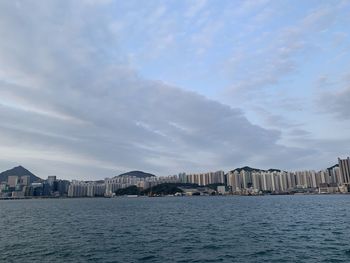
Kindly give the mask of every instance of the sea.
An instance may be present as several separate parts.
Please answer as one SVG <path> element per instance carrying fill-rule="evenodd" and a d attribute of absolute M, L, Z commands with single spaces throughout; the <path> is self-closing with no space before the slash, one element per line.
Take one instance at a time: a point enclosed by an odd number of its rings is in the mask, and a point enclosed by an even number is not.
<path fill-rule="evenodd" d="M 0 262 L 178 262 L 327 262 L 350 262 L 350 195 L 292 195 L 290 196 L 218 196 L 140 198 L 101 198 L 12 200 L 0 201 Z"/>

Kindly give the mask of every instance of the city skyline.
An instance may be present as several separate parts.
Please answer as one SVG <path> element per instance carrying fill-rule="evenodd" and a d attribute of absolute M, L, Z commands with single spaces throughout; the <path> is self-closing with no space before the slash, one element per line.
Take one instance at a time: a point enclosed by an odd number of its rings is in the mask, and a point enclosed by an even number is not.
<path fill-rule="evenodd" d="M 195 173 L 181 173 L 177 175 L 159 176 L 138 171 L 134 171 L 98 181 L 64 180 L 60 179 L 55 176 L 49 176 L 43 180 L 32 174 L 23 167 L 17 167 L 13 169 L 0 174 L 0 199 L 45 198 L 76 197 L 102 197 L 129 196 L 136 197 L 140 195 L 156 196 L 211 195 L 261 195 L 272 194 L 276 195 L 291 194 L 348 194 L 350 189 L 350 157 L 343 159 L 338 158 L 338 164 L 320 171 L 309 170 L 303 171 L 283 171 L 275 169 L 264 170 L 248 167 L 237 168 L 226 173 L 221 170 L 215 172 Z"/>
<path fill-rule="evenodd" d="M 348 1 L 214 1 L 108 1 L 1 1 L 0 48 L 0 171 L 19 164 L 30 168 L 36 174 L 56 174 L 65 179 L 98 179 L 131 170 L 145 170 L 155 174 L 171 174 L 179 169 L 196 172 L 220 169 L 227 170 L 243 164 L 264 169 L 273 168 L 284 170 L 319 170 L 334 165 L 334 157 L 347 157 L 350 151 L 349 90 L 350 33 L 348 29 L 350 5 Z"/>
<path fill-rule="evenodd" d="M 232 168 L 226 170 L 219 167 L 208 172 L 208 170 L 194 171 L 188 171 L 182 170 L 174 171 L 168 174 L 154 174 L 147 171 L 141 169 L 135 170 L 123 171 L 118 173 L 114 173 L 111 177 L 106 175 L 96 179 L 96 175 L 92 176 L 92 178 L 83 179 L 77 178 L 67 178 L 63 175 L 54 172 L 49 174 L 42 175 L 34 174 L 21 165 L 16 166 L 10 169 L 7 168 L 6 170 L 0 172 L 0 174 L 5 173 L 11 174 L 11 171 L 19 168 L 22 171 L 19 173 L 28 173 L 42 180 L 46 177 L 55 177 L 59 178 L 63 180 L 89 182 L 105 180 L 107 178 L 112 178 L 135 172 L 143 174 L 142 178 L 143 177 L 169 177 L 185 175 L 205 174 L 210 173 L 222 172 L 226 175 L 229 175 L 230 173 L 238 170 L 239 171 L 247 169 L 252 171 L 267 172 L 272 172 L 276 171 L 284 173 L 314 172 L 320 172 L 335 168 L 339 169 L 339 173 L 341 173 L 345 176 L 349 176 L 346 180 L 350 183 L 350 157 L 342 158 L 338 157 L 336 162 L 334 162 L 331 166 L 327 167 L 323 167 L 320 169 L 295 169 L 297 170 L 289 169 L 281 169 L 277 167 L 261 168 L 254 167 L 247 165 L 235 167 L 230 167 Z"/>

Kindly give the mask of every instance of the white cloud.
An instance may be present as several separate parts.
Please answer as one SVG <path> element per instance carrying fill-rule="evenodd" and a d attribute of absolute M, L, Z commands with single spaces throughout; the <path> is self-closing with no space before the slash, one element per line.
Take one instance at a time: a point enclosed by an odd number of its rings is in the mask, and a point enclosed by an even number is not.
<path fill-rule="evenodd" d="M 119 45 L 120 38 L 113 33 L 130 28 L 125 24 L 116 24 L 114 16 L 105 15 L 109 7 L 81 6 L 76 2 L 51 1 L 47 3 L 24 1 L 19 9 L 13 2 L 0 2 L 0 34 L 2 38 L 0 45 L 0 110 L 1 124 L 0 128 L 1 164 L 12 163 L 17 151 L 18 162 L 35 167 L 41 176 L 54 173 L 74 177 L 87 178 L 108 176 L 129 169 L 141 169 L 160 174 L 166 174 L 184 171 L 201 171 L 217 169 L 229 169 L 238 165 L 248 164 L 265 168 L 278 164 L 279 168 L 303 167 L 317 153 L 299 148 L 289 148 L 278 144 L 281 132 L 262 128 L 249 122 L 240 109 L 230 107 L 195 93 L 143 78 L 128 65 L 128 57 Z M 288 56 L 287 51 L 278 55 L 267 69 L 257 73 L 267 75 L 262 79 L 256 78 L 252 84 L 274 83 L 278 81 L 273 73 L 293 70 L 293 62 L 280 56 Z M 159 9 L 145 23 L 151 27 L 149 34 L 163 40 L 163 44 L 171 44 L 175 37 L 168 32 L 169 27 L 155 26 L 166 11 Z M 223 24 L 219 22 L 203 29 L 195 39 L 206 48 L 211 45 L 213 37 Z M 135 35 L 146 27 L 131 32 Z M 132 17 L 136 17 L 141 13 L 135 12 Z M 12 153 L 6 156 L 6 150 Z M 291 45 L 291 49 L 299 48 Z"/>

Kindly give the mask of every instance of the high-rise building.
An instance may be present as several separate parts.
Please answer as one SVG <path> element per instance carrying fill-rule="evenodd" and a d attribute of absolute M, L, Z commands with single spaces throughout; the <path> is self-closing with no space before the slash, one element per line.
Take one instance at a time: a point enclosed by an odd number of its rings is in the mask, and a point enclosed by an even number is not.
<path fill-rule="evenodd" d="M 17 176 L 8 176 L 8 183 L 9 187 L 15 187 L 19 182 L 19 177 Z"/>
<path fill-rule="evenodd" d="M 57 190 L 60 196 L 66 196 L 68 194 L 68 190 L 70 183 L 69 181 L 65 180 L 58 180 L 56 181 L 57 185 Z"/>
<path fill-rule="evenodd" d="M 8 176 L 8 185 L 11 187 L 16 187 L 18 185 L 24 186 L 28 186 L 30 183 L 30 177 L 28 176 Z"/>
<path fill-rule="evenodd" d="M 195 184 L 202 186 L 213 184 L 225 184 L 226 180 L 224 171 L 219 171 L 215 172 L 211 172 L 194 174 L 187 174 L 189 175 L 183 174 L 179 175 L 178 180 L 181 182 L 183 182 Z"/>
<path fill-rule="evenodd" d="M 19 183 L 24 186 L 28 186 L 30 183 L 30 176 L 21 176 L 19 179 Z"/>
<path fill-rule="evenodd" d="M 48 176 L 48 179 L 46 180 L 48 184 L 52 187 L 56 181 L 56 179 L 57 181 L 56 176 Z"/>
<path fill-rule="evenodd" d="M 347 159 L 342 159 L 338 158 L 338 161 L 341 177 L 344 184 L 349 184 L 350 182 L 350 159 L 348 156 Z"/>
<path fill-rule="evenodd" d="M 231 187 L 232 192 L 237 192 L 241 190 L 242 188 L 242 182 L 241 178 L 240 173 L 238 173 L 235 169 L 234 171 L 230 171 L 227 176 L 227 185 Z"/>

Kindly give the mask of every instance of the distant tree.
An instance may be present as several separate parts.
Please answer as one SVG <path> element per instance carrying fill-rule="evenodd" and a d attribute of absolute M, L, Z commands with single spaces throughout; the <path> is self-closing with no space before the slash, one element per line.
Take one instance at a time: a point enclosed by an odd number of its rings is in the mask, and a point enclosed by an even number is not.
<path fill-rule="evenodd" d="M 176 193 L 183 192 L 178 186 L 179 186 L 179 184 L 173 183 L 163 183 L 165 184 L 160 184 L 153 187 L 147 189 L 142 192 L 142 194 L 147 195 L 172 195 Z"/>
<path fill-rule="evenodd" d="M 118 196 L 127 195 L 140 195 L 141 192 L 139 188 L 138 187 L 133 185 L 134 186 L 130 186 L 126 188 L 119 189 L 114 193 Z"/>

